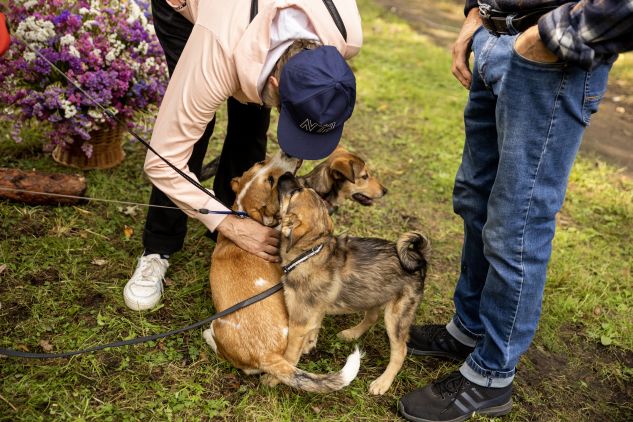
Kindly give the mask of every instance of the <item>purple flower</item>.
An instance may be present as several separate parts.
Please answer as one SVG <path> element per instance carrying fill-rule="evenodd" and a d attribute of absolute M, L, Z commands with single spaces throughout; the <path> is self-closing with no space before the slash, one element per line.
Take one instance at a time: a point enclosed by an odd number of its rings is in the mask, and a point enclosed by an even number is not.
<path fill-rule="evenodd" d="M 167 82 L 167 72 L 161 47 L 149 28 L 151 17 L 148 0 L 139 0 L 113 4 L 108 0 L 39 0 L 26 10 L 23 2 L 11 2 L 6 12 L 14 31 L 47 31 L 45 38 L 28 32 L 28 39 L 37 39 L 33 46 L 38 49 L 39 56 L 19 42 L 13 43 L 9 52 L 0 61 L 0 103 L 7 112 L 1 118 L 12 123 L 12 137 L 19 142 L 21 129 L 26 122 L 38 122 L 43 132 L 43 138 L 52 140 L 50 145 L 71 143 L 75 140 L 89 140 L 91 131 L 112 126 L 95 102 L 116 112 L 119 117 L 127 119 L 131 126 L 139 111 L 146 112 L 156 108 L 164 94 Z M 90 98 L 78 90 L 49 65 L 40 55 L 54 63 L 69 77 L 77 81 Z M 159 66 L 148 68 L 142 64 L 151 56 Z M 86 142 L 82 148 L 87 155 L 92 154 L 92 146 Z M 30 18 L 29 25 L 20 25 Z M 52 24 L 54 31 L 47 30 Z"/>

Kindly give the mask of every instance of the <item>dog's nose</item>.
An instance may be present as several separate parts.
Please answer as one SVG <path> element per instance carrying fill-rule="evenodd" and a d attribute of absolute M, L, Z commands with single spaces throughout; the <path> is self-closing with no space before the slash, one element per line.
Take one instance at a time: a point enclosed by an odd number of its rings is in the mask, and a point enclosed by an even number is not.
<path fill-rule="evenodd" d="M 279 179 L 277 185 L 278 194 L 283 195 L 295 189 L 300 188 L 300 186 L 297 180 L 293 174 L 289 172 L 285 172 Z"/>
<path fill-rule="evenodd" d="M 382 194 L 383 196 L 387 194 L 388 193 L 388 189 L 386 187 L 382 186 Z"/>

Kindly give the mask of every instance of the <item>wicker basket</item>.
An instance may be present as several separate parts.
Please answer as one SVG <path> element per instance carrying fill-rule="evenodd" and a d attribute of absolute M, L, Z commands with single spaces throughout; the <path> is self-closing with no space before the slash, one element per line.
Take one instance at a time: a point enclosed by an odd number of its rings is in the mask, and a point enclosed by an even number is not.
<path fill-rule="evenodd" d="M 93 152 L 91 158 L 87 157 L 81 147 L 84 141 L 82 140 L 76 140 L 71 144 L 65 146 L 57 145 L 52 152 L 52 156 L 55 161 L 63 165 L 83 169 L 105 169 L 113 167 L 121 163 L 125 157 L 125 154 L 122 147 L 123 137 L 126 132 L 125 124 L 119 124 L 115 127 L 108 127 L 91 132 L 91 140 L 89 141 L 93 146 Z"/>

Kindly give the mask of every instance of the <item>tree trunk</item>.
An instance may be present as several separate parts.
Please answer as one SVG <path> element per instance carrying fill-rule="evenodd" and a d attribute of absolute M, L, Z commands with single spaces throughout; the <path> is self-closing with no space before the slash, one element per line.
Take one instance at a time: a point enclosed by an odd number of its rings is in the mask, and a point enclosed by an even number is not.
<path fill-rule="evenodd" d="M 46 194 L 80 196 L 84 196 L 86 189 L 86 181 L 84 176 L 55 173 L 46 173 L 34 171 L 26 172 L 18 169 L 0 168 L 0 199 L 6 199 L 31 205 L 67 205 L 81 203 L 82 199 L 60 197 Z"/>

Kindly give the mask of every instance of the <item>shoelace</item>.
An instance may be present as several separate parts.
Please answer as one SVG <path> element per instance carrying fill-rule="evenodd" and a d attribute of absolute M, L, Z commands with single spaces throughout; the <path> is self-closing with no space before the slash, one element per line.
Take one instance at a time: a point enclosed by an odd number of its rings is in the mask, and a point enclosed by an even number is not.
<path fill-rule="evenodd" d="M 155 281 L 146 280 L 149 278 L 153 278 L 157 277 L 160 270 L 164 265 L 160 260 L 163 258 L 155 257 L 143 257 L 146 259 L 141 259 L 141 266 L 140 270 L 141 270 L 142 279 L 136 281 L 137 285 L 152 287 L 155 283 Z M 164 277 L 160 277 L 161 282 Z"/>
<path fill-rule="evenodd" d="M 444 399 L 446 394 L 450 396 L 454 395 L 460 392 L 468 381 L 463 377 L 459 371 L 457 371 L 450 374 L 433 384 L 433 390 L 438 394 Z"/>

